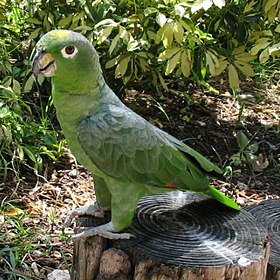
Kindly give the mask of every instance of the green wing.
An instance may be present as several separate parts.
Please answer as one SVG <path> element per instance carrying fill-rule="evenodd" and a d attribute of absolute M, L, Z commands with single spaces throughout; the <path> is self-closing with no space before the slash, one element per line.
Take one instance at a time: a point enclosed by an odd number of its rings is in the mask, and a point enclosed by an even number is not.
<path fill-rule="evenodd" d="M 81 122 L 78 129 L 78 134 L 79 140 L 83 148 L 92 161 L 104 174 L 122 181 L 131 182 L 135 182 L 150 185 L 162 186 L 166 184 L 175 184 L 178 188 L 203 192 L 209 189 L 208 177 L 203 173 L 214 171 L 221 174 L 220 169 L 213 164 L 201 155 L 175 138 L 160 130 L 126 107 L 119 107 L 112 105 L 102 105 L 98 113 Z"/>

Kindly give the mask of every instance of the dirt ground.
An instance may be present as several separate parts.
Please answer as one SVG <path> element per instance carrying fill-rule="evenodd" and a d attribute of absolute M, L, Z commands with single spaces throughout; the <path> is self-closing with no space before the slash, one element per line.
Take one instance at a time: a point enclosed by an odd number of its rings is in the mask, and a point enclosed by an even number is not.
<path fill-rule="evenodd" d="M 136 90 L 128 90 L 123 97 L 124 102 L 135 111 L 151 122 L 173 135 L 182 140 L 221 167 L 230 166 L 231 171 L 225 178 L 213 179 L 213 184 L 219 189 L 234 199 L 242 206 L 258 203 L 264 200 L 274 198 L 280 198 L 280 81 L 277 76 L 261 90 L 254 87 L 251 81 L 244 82 L 238 95 L 234 97 L 228 90 L 228 85 L 224 79 L 212 81 L 221 94 L 217 94 L 192 86 L 186 91 L 185 86 L 179 84 L 170 92 L 162 96 L 146 93 L 140 93 Z M 45 166 L 44 174 L 36 176 L 27 174 L 25 181 L 10 189 L 9 198 L 21 201 L 21 209 L 30 216 L 23 221 L 26 227 L 38 233 L 30 236 L 29 241 L 35 248 L 26 254 L 24 261 L 28 266 L 29 274 L 35 279 L 43 279 L 48 273 L 57 268 L 66 269 L 71 265 L 72 243 L 66 239 L 73 232 L 69 229 L 64 236 L 61 230 L 62 223 L 68 211 L 94 200 L 95 196 L 92 178 L 88 172 L 80 166 L 76 166 L 74 158 L 70 155 L 57 163 Z M 246 147 L 240 148 L 237 142 L 237 135 L 241 130 L 249 140 Z M 7 240 L 14 231 L 14 225 L 7 224 L 0 231 L 6 234 Z M 247 153 L 255 159 L 251 162 L 242 156 Z"/>

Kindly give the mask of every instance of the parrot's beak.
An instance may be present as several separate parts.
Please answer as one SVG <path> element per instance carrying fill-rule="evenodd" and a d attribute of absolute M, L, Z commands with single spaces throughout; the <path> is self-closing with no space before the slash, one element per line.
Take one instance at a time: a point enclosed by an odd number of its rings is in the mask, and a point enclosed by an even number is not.
<path fill-rule="evenodd" d="M 56 68 L 56 65 L 55 60 L 51 54 L 47 52 L 40 51 L 36 53 L 32 63 L 32 70 L 35 75 L 37 75 L 41 74 L 47 77 L 51 77 L 54 76 Z"/>

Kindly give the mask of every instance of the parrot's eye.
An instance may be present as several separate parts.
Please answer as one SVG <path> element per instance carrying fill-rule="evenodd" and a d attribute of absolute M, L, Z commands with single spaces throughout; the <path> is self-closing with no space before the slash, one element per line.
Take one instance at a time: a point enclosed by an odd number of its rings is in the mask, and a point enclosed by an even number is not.
<path fill-rule="evenodd" d="M 64 47 L 61 51 L 61 52 L 63 56 L 63 57 L 68 58 L 72 58 L 77 54 L 78 50 L 75 46 L 71 45 Z"/>

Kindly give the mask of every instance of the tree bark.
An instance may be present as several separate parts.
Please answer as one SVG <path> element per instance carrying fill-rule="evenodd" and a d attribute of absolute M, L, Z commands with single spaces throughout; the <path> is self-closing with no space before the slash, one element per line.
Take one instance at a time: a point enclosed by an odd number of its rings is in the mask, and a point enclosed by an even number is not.
<path fill-rule="evenodd" d="M 255 222 L 254 216 L 244 210 L 238 211 L 230 209 L 211 199 L 192 193 L 173 192 L 167 194 L 145 197 L 140 202 L 132 226 L 126 230 L 136 237 L 129 240 L 107 240 L 98 236 L 92 237 L 74 242 L 73 264 L 71 278 L 73 280 L 107 280 L 111 279 L 122 280 L 204 280 L 230 280 L 262 280 L 266 279 L 266 271 L 270 249 L 266 229 Z M 81 226 L 96 226 L 98 222 L 107 222 L 109 218 L 103 221 L 90 217 L 80 217 Z"/>

